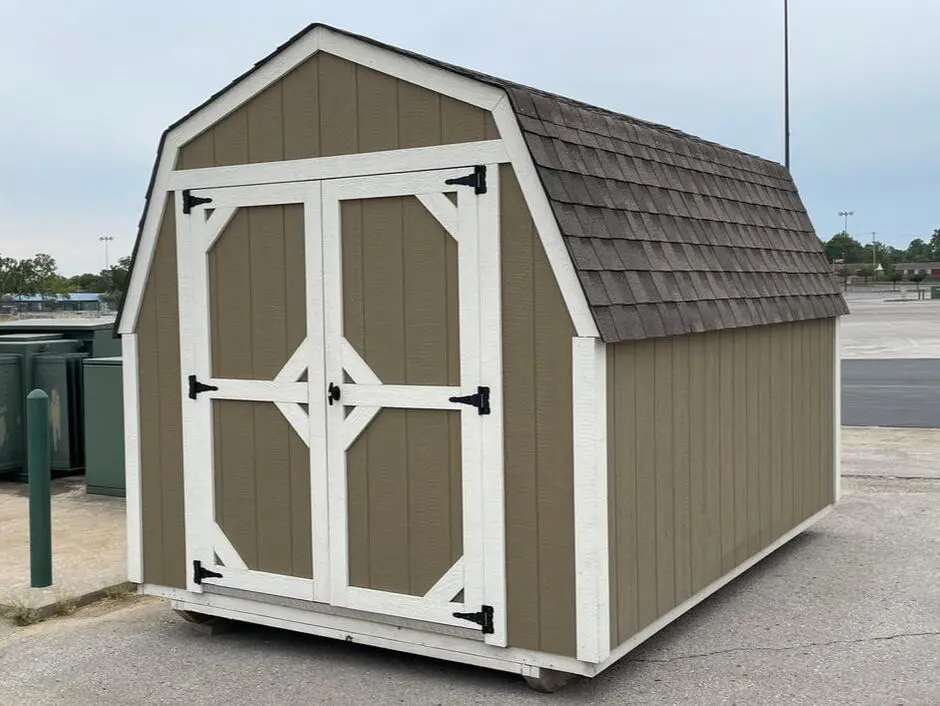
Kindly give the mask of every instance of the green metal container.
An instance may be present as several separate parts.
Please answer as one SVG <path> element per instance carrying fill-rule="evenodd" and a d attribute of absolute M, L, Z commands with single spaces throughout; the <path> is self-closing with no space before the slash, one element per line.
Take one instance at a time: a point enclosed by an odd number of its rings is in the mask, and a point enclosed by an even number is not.
<path fill-rule="evenodd" d="M 76 471 L 84 468 L 84 419 L 82 361 L 88 356 L 84 353 L 70 353 L 58 355 L 46 354 L 35 357 L 33 365 L 34 387 L 45 391 L 50 399 L 51 427 L 50 431 L 51 467 L 53 471 L 66 472 Z"/>
<path fill-rule="evenodd" d="M 931 286 L 930 291 L 930 299 L 940 299 L 940 286 Z"/>
<path fill-rule="evenodd" d="M 0 467 L 0 477 L 14 476 L 21 480 L 26 480 L 24 426 L 26 395 L 38 386 L 34 376 L 35 361 L 39 356 L 47 354 L 67 354 L 76 352 L 82 347 L 80 342 L 63 338 L 61 334 L 32 332 L 0 334 L 0 358 L 12 355 L 19 359 L 20 384 L 18 390 L 8 383 L 0 388 L 0 406 L 10 410 L 19 410 L 17 439 L 10 442 L 9 453 L 5 455 L 4 463 Z M 4 416 L 11 415 L 8 411 Z M 14 463 L 13 458 L 19 459 Z"/>
<path fill-rule="evenodd" d="M 85 470 L 86 492 L 94 494 L 125 496 L 125 469 L 123 421 L 123 386 L 121 357 L 89 359 L 84 361 L 85 422 L 86 466 Z"/>
<path fill-rule="evenodd" d="M 22 400 L 25 396 L 22 389 L 22 355 L 0 355 L 0 475 L 17 472 L 24 466 L 24 433 Z"/>
<path fill-rule="evenodd" d="M 29 319 L 0 323 L 0 336 L 11 333 L 24 334 L 57 334 L 61 338 L 71 339 L 79 342 L 81 351 L 87 353 L 91 358 L 117 356 L 121 354 L 121 340 L 113 336 L 113 322 L 78 318 L 58 318 L 56 319 Z"/>

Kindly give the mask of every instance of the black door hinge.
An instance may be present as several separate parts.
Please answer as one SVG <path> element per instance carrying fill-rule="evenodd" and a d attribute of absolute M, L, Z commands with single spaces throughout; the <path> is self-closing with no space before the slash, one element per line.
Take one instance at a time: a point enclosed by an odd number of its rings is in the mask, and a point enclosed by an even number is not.
<path fill-rule="evenodd" d="M 477 407 L 480 415 L 486 415 L 491 414 L 489 397 L 491 388 L 479 385 L 477 394 L 457 397 L 450 397 L 449 402 L 464 404 Z"/>
<path fill-rule="evenodd" d="M 189 398 L 195 400 L 200 392 L 217 391 L 218 387 L 202 383 L 197 380 L 196 375 L 191 375 L 188 377 L 189 385 Z"/>
<path fill-rule="evenodd" d="M 492 634 L 495 632 L 494 627 L 494 607 L 487 605 L 483 605 L 480 612 L 472 613 L 463 613 L 459 612 L 453 613 L 454 617 L 472 622 L 482 626 L 482 634 Z"/>
<path fill-rule="evenodd" d="M 184 214 L 190 214 L 193 207 L 212 202 L 212 199 L 207 197 L 200 197 L 192 195 L 190 190 L 187 189 L 182 192 L 182 210 Z"/>
<path fill-rule="evenodd" d="M 195 584 L 202 584 L 203 579 L 208 578 L 223 578 L 222 574 L 204 568 L 200 560 L 193 560 L 193 580 Z"/>
<path fill-rule="evenodd" d="M 482 165 L 476 165 L 472 173 L 464 177 L 449 179 L 444 182 L 448 185 L 460 185 L 473 187 L 476 195 L 487 193 L 486 174 L 486 167 Z"/>

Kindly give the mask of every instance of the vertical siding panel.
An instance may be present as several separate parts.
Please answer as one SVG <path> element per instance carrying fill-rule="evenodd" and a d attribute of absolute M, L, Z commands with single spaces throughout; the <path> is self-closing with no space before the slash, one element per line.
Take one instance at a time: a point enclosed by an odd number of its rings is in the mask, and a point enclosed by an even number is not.
<path fill-rule="evenodd" d="M 722 336 L 717 333 L 704 334 L 705 364 L 705 393 L 706 409 L 704 420 L 706 483 L 705 499 L 707 531 L 705 541 L 706 546 L 705 585 L 722 576 L 722 554 L 724 517 L 722 507 L 722 488 L 723 468 L 721 455 L 722 425 L 721 346 Z"/>
<path fill-rule="evenodd" d="M 638 622 L 641 629 L 651 623 L 658 617 L 657 540 L 657 504 L 656 500 L 657 480 L 655 435 L 656 431 L 655 409 L 657 394 L 655 377 L 656 367 L 655 343 L 647 339 L 636 344 L 636 365 L 635 369 L 636 393 L 636 475 L 637 547 L 637 590 Z"/>
<path fill-rule="evenodd" d="M 734 482 L 735 538 L 734 565 L 739 564 L 748 558 L 748 480 L 747 475 L 748 433 L 747 359 L 749 350 L 746 330 L 738 329 L 732 332 L 734 343 L 734 425 L 733 429 L 734 447 Z"/>
<path fill-rule="evenodd" d="M 416 198 L 408 197 L 402 202 L 406 376 L 409 385 L 445 385 L 448 378 L 448 319 L 457 322 L 458 310 L 448 312 L 446 245 L 450 237 Z M 409 410 L 407 414 L 409 554 L 410 560 L 410 589 L 412 594 L 423 595 L 451 567 L 450 524 L 451 491 L 450 418 L 460 416 L 460 412 Z"/>
<path fill-rule="evenodd" d="M 371 557 L 369 538 L 369 494 L 368 441 L 362 437 L 346 451 L 347 497 L 348 555 L 350 585 L 367 587 L 371 585 L 370 573 Z M 341 206 L 342 238 L 342 268 L 343 324 L 344 336 L 360 355 L 365 356 L 364 266 L 362 220 L 362 201 L 344 201 Z"/>
<path fill-rule="evenodd" d="M 358 131 L 357 98 L 356 65 L 330 54 L 321 52 L 318 60 L 319 86 L 319 104 L 320 148 L 321 156 L 332 156 L 356 153 L 358 149 L 357 139 Z"/>
<path fill-rule="evenodd" d="M 442 132 L 441 137 L 442 143 L 458 143 L 485 140 L 486 136 L 486 112 L 479 108 L 446 96 L 440 96 L 441 124 Z"/>
<path fill-rule="evenodd" d="M 804 360 L 805 356 L 804 339 L 804 326 L 797 322 L 794 326 L 792 344 L 793 352 L 793 386 L 792 390 L 794 439 L 793 507 L 792 527 L 803 520 L 806 463 L 806 414 L 803 408 L 804 402 L 804 385 L 805 379 Z"/>
<path fill-rule="evenodd" d="M 399 148 L 424 147 L 441 143 L 441 96 L 420 86 L 399 80 L 399 100 L 398 104 L 399 114 Z"/>
<path fill-rule="evenodd" d="M 248 112 L 246 107 L 242 106 L 218 122 L 213 130 L 215 143 L 215 166 L 227 166 L 248 163 Z"/>
<path fill-rule="evenodd" d="M 605 348 L 606 366 L 606 379 L 605 383 L 607 426 L 607 479 L 608 529 L 609 595 L 610 645 L 615 646 L 620 643 L 620 588 L 619 574 L 622 568 L 619 558 L 619 534 L 622 521 L 619 514 L 621 485 L 618 481 L 618 456 L 620 452 L 618 435 L 617 400 L 619 376 L 617 369 L 617 358 L 618 346 L 608 344 Z"/>
<path fill-rule="evenodd" d="M 398 80 L 388 75 L 361 66 L 357 68 L 358 143 L 359 151 L 366 152 L 392 150 L 398 148 Z"/>
<path fill-rule="evenodd" d="M 691 516 L 691 477 L 690 440 L 691 436 L 690 421 L 691 392 L 690 363 L 690 336 L 674 338 L 673 349 L 674 370 L 673 375 L 674 492 L 675 532 L 675 604 L 680 604 L 692 595 Z"/>
<path fill-rule="evenodd" d="M 507 614 L 509 645 L 539 650 L 540 593 L 539 588 L 538 522 L 535 404 L 534 278 L 533 263 L 534 235 L 530 218 L 521 192 L 510 167 L 504 164 L 500 171 L 501 231 L 501 276 L 505 474 L 506 516 Z"/>
<path fill-rule="evenodd" d="M 708 417 L 706 390 L 707 369 L 706 364 L 706 346 L 709 340 L 706 335 L 698 334 L 690 337 L 689 343 L 690 387 L 689 422 L 690 440 L 689 449 L 690 471 L 689 488 L 690 502 L 691 574 L 691 593 L 695 594 L 709 583 L 708 546 L 709 535 L 707 497 L 708 489 L 706 442 L 706 421 Z"/>
<path fill-rule="evenodd" d="M 319 131 L 319 91 L 318 68 L 319 55 L 314 55 L 295 69 L 282 79 L 283 109 L 284 158 L 289 160 L 293 159 L 314 158 L 320 156 Z"/>
<path fill-rule="evenodd" d="M 403 266 L 403 228 L 401 199 L 370 199 L 362 202 L 364 281 L 369 285 L 364 288 L 364 316 L 366 323 L 365 358 L 379 378 L 387 384 L 406 382 L 405 357 L 405 328 Z M 409 537 L 407 467 L 407 413 L 402 410 L 383 409 L 372 423 L 368 436 L 369 512 L 369 539 L 371 555 L 371 585 L 375 588 L 405 593 L 409 591 Z"/>
<path fill-rule="evenodd" d="M 285 237 L 283 205 L 248 208 L 250 275 L 248 286 L 250 301 L 252 379 L 273 380 L 291 354 L 287 349 L 287 320 Z M 254 495 L 256 500 L 258 569 L 274 573 L 291 574 L 290 470 L 288 425 L 272 402 L 252 404 L 254 419 Z M 255 130 L 266 137 L 269 133 L 262 123 L 267 120 L 279 119 L 279 95 L 277 95 L 278 110 L 260 114 L 258 108 L 250 111 L 250 152 L 263 158 L 270 157 L 278 146 L 251 137 Z M 275 105 L 274 98 L 268 98 L 269 103 Z M 245 326 L 243 317 L 237 325 Z"/>
<path fill-rule="evenodd" d="M 658 608 L 661 615 L 675 606 L 676 591 L 675 584 L 675 477 L 673 407 L 673 383 L 674 369 L 673 358 L 674 338 L 663 338 L 654 340 L 655 364 L 655 459 L 654 463 L 656 494 L 656 538 Z"/>
<path fill-rule="evenodd" d="M 637 417 L 636 344 L 630 343 L 614 347 L 615 388 L 611 396 L 614 407 L 615 432 L 608 437 L 615 449 L 616 462 L 613 468 L 616 476 L 616 514 L 611 515 L 616 529 L 616 569 L 618 592 L 612 595 L 617 596 L 618 634 L 618 644 L 635 634 L 640 628 L 638 613 L 637 528 L 637 437 L 636 433 Z"/>
<path fill-rule="evenodd" d="M 783 527 L 783 501 L 782 480 L 784 471 L 783 462 L 783 440 L 785 407 L 784 398 L 786 391 L 783 375 L 784 363 L 786 358 L 783 346 L 786 340 L 786 329 L 781 326 L 772 326 L 770 330 L 770 373 L 771 379 L 770 402 L 770 422 L 771 434 L 770 467 L 771 521 L 771 540 L 776 540 L 786 531 Z"/>
<path fill-rule="evenodd" d="M 835 400 L 834 395 L 839 393 L 834 389 L 835 379 L 835 373 L 834 369 L 836 352 L 835 343 L 835 333 L 836 319 L 830 319 L 827 323 L 825 335 L 827 344 L 825 350 L 827 363 L 825 381 L 825 387 L 828 393 L 825 402 L 824 412 L 826 421 L 826 435 L 824 441 L 827 451 L 825 473 L 825 505 L 835 502 L 833 476 L 835 472 L 836 462 L 836 453 L 840 452 L 835 447 L 834 437 L 835 431 L 835 423 L 834 418 Z"/>
<path fill-rule="evenodd" d="M 538 464 L 539 589 L 541 594 L 540 609 L 541 632 L 540 649 L 549 653 L 569 655 L 576 653 L 574 553 L 572 362 L 572 339 L 574 331 L 547 257 L 539 245 L 534 248 L 534 278 L 537 424 L 536 437 Z"/>
<path fill-rule="evenodd" d="M 759 326 L 743 329 L 742 334 L 747 342 L 745 367 L 746 371 L 745 385 L 746 411 L 746 505 L 747 503 L 745 546 L 746 556 L 751 556 L 760 550 L 760 470 L 763 460 L 760 455 L 760 432 L 759 415 L 761 374 L 760 357 L 761 351 Z"/>
<path fill-rule="evenodd" d="M 736 518 L 735 505 L 735 425 L 737 417 L 735 413 L 735 379 L 736 367 L 734 331 L 725 331 L 720 333 L 720 461 L 721 477 L 720 488 L 721 520 L 722 574 L 726 573 L 736 566 L 735 557 Z"/>
<path fill-rule="evenodd" d="M 143 548 L 143 569 L 145 582 L 166 585 L 162 530 L 163 505 L 162 478 L 165 469 L 162 460 L 160 437 L 157 430 L 161 429 L 160 416 L 160 362 L 157 346 L 156 294 L 157 280 L 156 272 L 160 265 L 155 258 L 143 296 L 137 324 L 138 348 L 139 422 L 141 464 L 141 533 Z M 165 237 L 163 227 L 159 237 Z"/>
<path fill-rule="evenodd" d="M 763 326 L 758 329 L 760 358 L 758 362 L 759 400 L 757 413 L 759 426 L 759 443 L 758 450 L 759 466 L 758 470 L 759 502 L 759 548 L 762 549 L 772 543 L 771 480 L 771 436 L 773 432 L 771 424 L 771 384 L 772 376 L 770 343 L 771 327 Z"/>
<path fill-rule="evenodd" d="M 782 528 L 793 527 L 796 513 L 794 507 L 794 477 L 798 469 L 795 449 L 794 410 L 793 370 L 794 364 L 794 352 L 793 343 L 796 325 L 788 323 L 781 326 L 781 339 L 780 343 L 781 359 L 780 377 L 781 381 L 781 406 L 781 518 Z"/>
<path fill-rule="evenodd" d="M 249 161 L 254 163 L 284 160 L 282 105 L 282 84 L 278 82 L 267 88 L 246 105 L 248 116 L 248 139 Z"/>

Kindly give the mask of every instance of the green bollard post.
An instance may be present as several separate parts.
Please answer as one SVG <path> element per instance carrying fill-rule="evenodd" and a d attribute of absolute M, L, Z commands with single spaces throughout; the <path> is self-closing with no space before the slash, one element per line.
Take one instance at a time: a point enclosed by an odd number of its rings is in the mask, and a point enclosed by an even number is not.
<path fill-rule="evenodd" d="M 51 460 L 49 442 L 50 404 L 48 395 L 42 389 L 35 389 L 27 395 L 27 446 L 30 540 L 30 571 L 32 587 L 46 587 L 52 585 L 51 499 Z"/>

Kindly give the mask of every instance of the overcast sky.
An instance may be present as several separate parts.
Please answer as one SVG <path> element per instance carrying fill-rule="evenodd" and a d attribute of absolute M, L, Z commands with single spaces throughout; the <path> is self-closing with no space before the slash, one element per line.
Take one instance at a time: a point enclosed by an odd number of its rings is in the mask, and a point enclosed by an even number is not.
<path fill-rule="evenodd" d="M 345 0 L 339 4 L 292 0 L 164 0 L 160 3 L 119 0 L 0 0 L 0 254 L 22 257 L 41 251 L 52 253 L 64 274 L 101 270 L 106 261 L 100 235 L 112 236 L 111 259 L 130 253 L 160 132 L 167 126 L 310 22 L 321 21 L 425 54 L 657 122 L 767 158 L 783 162 L 782 57 L 782 0 L 518 0 L 432 1 Z M 940 67 L 936 46 L 940 9 L 938 0 L 791 0 L 792 168 L 817 230 L 824 239 L 842 229 L 841 210 L 854 210 L 848 229 L 859 237 L 904 246 L 912 237 L 926 237 L 940 225 Z"/>

